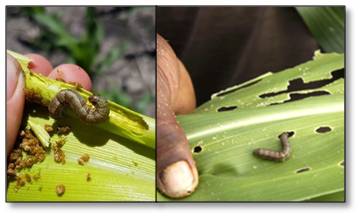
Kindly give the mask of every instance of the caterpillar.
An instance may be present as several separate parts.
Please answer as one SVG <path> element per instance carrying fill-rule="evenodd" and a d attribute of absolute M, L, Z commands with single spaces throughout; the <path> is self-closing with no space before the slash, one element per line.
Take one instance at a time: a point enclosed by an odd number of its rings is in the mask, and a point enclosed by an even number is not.
<path fill-rule="evenodd" d="M 257 156 L 263 159 L 275 161 L 283 161 L 287 159 L 290 155 L 291 149 L 288 139 L 289 134 L 286 131 L 279 136 L 282 146 L 282 150 L 280 151 L 274 151 L 269 149 L 261 148 L 255 149 L 253 153 Z"/>
<path fill-rule="evenodd" d="M 75 112 L 80 119 L 86 122 L 91 123 L 98 123 L 107 120 L 110 112 L 107 101 L 99 96 L 92 95 L 87 99 L 92 103 L 93 107 L 86 104 L 86 102 L 83 97 L 80 96 L 78 92 L 71 89 L 65 89 L 58 92 L 56 96 L 52 99 L 48 106 L 48 109 L 51 115 L 55 118 L 61 117 L 64 106 L 70 106 L 71 110 Z"/>

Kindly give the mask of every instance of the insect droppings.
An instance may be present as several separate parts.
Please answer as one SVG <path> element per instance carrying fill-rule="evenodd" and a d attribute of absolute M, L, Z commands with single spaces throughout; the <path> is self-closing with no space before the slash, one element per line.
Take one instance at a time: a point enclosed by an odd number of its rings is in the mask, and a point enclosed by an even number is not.
<path fill-rule="evenodd" d="M 24 186 L 25 186 L 26 182 L 24 178 L 21 176 L 16 176 L 16 184 L 15 188 L 19 189 Z"/>
<path fill-rule="evenodd" d="M 65 186 L 62 184 L 60 184 L 56 186 L 56 192 L 58 196 L 62 196 L 65 192 Z"/>
<path fill-rule="evenodd" d="M 86 154 L 84 154 L 78 159 L 78 163 L 79 165 L 83 165 L 89 161 L 90 159 L 90 155 L 89 155 L 85 153 Z"/>
<path fill-rule="evenodd" d="M 48 105 L 48 109 L 51 115 L 55 118 L 61 117 L 62 111 L 67 104 L 71 109 L 71 110 L 75 112 L 80 119 L 86 122 L 91 123 L 97 123 L 102 122 L 107 120 L 110 112 L 107 101 L 103 98 L 99 96 L 91 95 L 88 99 L 93 106 L 89 106 L 84 99 L 78 92 L 71 89 L 65 89 L 57 93 L 57 94 Z"/>
<path fill-rule="evenodd" d="M 71 128 L 68 126 L 61 126 L 57 127 L 57 133 L 60 135 L 67 135 L 71 132 Z"/>
<path fill-rule="evenodd" d="M 44 127 L 45 130 L 49 133 L 53 133 L 54 132 L 54 128 L 50 125 L 49 124 L 45 124 Z"/>
<path fill-rule="evenodd" d="M 17 174 L 21 170 L 25 168 L 31 168 L 35 163 L 42 162 L 45 158 L 45 151 L 40 142 L 33 134 L 29 129 L 20 132 L 20 137 L 21 141 L 18 148 L 14 148 L 11 152 L 8 159 L 7 175 L 14 178 Z"/>
<path fill-rule="evenodd" d="M 41 176 L 40 172 L 37 173 L 33 175 L 33 180 L 38 181 L 39 180 Z"/>
<path fill-rule="evenodd" d="M 89 182 L 91 181 L 91 174 L 89 173 L 87 173 L 86 177 L 86 181 Z"/>
<path fill-rule="evenodd" d="M 32 181 L 32 180 L 31 176 L 27 173 L 26 172 L 25 177 L 26 182 L 31 183 Z"/>
<path fill-rule="evenodd" d="M 58 163 L 65 164 L 66 160 L 65 159 L 65 154 L 63 150 L 60 148 L 63 146 L 64 142 L 61 142 L 64 140 L 60 140 L 56 141 L 56 142 L 52 144 L 52 149 L 54 153 L 54 161 Z"/>
<path fill-rule="evenodd" d="M 274 151 L 269 149 L 261 148 L 255 149 L 253 153 L 257 156 L 263 159 L 274 161 L 283 161 L 287 159 L 290 155 L 291 149 L 290 145 L 288 141 L 288 137 L 290 133 L 286 132 L 285 132 L 280 135 L 280 139 L 282 146 L 282 150 L 280 151 Z"/>
<path fill-rule="evenodd" d="M 307 167 L 303 168 L 301 168 L 296 171 L 296 173 L 301 173 L 305 172 L 310 171 L 311 168 Z"/>

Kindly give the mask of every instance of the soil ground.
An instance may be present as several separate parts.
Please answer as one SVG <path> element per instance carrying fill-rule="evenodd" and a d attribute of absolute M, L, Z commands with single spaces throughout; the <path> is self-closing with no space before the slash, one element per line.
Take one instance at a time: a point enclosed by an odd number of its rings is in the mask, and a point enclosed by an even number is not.
<path fill-rule="evenodd" d="M 124 55 L 113 63 L 101 76 L 97 76 L 93 82 L 93 88 L 95 92 L 108 91 L 126 94 L 132 102 L 130 106 L 136 107 L 136 103 L 146 95 L 150 95 L 150 100 L 146 101 L 142 112 L 153 117 L 155 113 L 155 7 L 135 7 L 130 8 L 114 7 L 96 7 L 97 18 L 104 28 L 104 37 L 101 43 L 99 57 L 105 54 L 112 48 L 119 45 L 120 43 L 124 43 L 126 48 Z M 30 41 L 40 35 L 40 28 L 23 13 L 19 7 L 7 7 L 7 15 L 6 44 L 8 49 L 24 54 L 29 53 L 38 53 L 47 57 L 54 66 L 67 62 L 68 57 L 62 51 L 51 53 L 42 50 L 35 50 L 22 41 Z M 80 37 L 84 31 L 84 18 L 86 7 L 46 7 L 46 12 L 57 15 L 64 22 L 65 26 L 72 35 Z"/>

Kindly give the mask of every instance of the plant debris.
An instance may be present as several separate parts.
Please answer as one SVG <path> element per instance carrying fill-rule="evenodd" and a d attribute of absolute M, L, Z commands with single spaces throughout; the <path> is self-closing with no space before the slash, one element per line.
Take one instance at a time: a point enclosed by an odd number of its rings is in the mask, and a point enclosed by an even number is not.
<path fill-rule="evenodd" d="M 90 160 L 90 156 L 87 154 L 83 154 L 78 160 L 78 164 L 80 165 L 84 165 L 86 163 Z"/>

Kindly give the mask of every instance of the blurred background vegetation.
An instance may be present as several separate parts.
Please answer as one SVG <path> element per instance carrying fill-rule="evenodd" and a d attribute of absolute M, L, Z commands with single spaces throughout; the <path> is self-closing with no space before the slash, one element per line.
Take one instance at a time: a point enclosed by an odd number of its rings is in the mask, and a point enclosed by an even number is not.
<path fill-rule="evenodd" d="M 6 39 L 7 49 L 22 53 L 38 53 L 48 58 L 54 66 L 64 63 L 76 63 L 88 72 L 93 82 L 93 91 L 111 100 L 144 114 L 154 116 L 155 108 L 155 7 L 6 7 L 6 13 L 7 35 Z"/>

